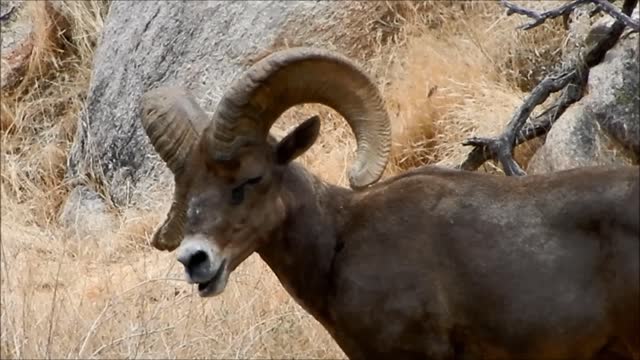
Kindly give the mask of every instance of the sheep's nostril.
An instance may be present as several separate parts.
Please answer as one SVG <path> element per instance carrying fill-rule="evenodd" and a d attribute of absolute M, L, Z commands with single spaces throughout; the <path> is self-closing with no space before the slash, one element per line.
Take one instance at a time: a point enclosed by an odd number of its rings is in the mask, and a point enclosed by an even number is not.
<path fill-rule="evenodd" d="M 185 268 L 189 273 L 193 273 L 203 267 L 204 264 L 208 261 L 208 257 L 205 251 L 201 250 L 198 250 L 193 253 L 183 256 L 178 257 L 178 261 L 183 264 Z"/>
<path fill-rule="evenodd" d="M 200 250 L 193 254 L 193 255 L 188 265 L 188 267 L 193 268 L 197 268 L 201 265 L 207 261 L 207 256 L 205 252 L 201 250 Z"/>

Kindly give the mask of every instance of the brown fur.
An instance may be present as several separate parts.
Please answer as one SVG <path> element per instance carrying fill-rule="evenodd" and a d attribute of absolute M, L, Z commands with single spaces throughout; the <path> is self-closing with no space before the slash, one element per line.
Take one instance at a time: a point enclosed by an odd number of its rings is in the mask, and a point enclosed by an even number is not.
<path fill-rule="evenodd" d="M 189 160 L 189 208 L 184 236 L 203 233 L 229 263 L 229 272 L 256 250 L 296 301 L 325 327 L 350 359 L 599 359 L 615 355 L 640 360 L 640 232 L 639 167 L 583 168 L 542 175 L 508 177 L 425 166 L 357 191 L 324 183 L 292 160 L 311 146 L 317 137 L 318 119 L 309 119 L 276 145 L 273 140 L 244 149 L 236 168 L 222 177 L 214 176 L 226 165 L 212 162 L 205 166 L 206 143 Z M 249 179 L 259 176 L 259 181 L 244 186 L 242 202 L 231 205 L 231 193 Z"/>

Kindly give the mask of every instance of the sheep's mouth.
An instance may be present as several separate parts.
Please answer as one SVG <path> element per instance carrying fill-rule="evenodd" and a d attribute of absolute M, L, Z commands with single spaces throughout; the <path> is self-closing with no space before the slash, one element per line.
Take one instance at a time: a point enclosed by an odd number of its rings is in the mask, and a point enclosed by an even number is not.
<path fill-rule="evenodd" d="M 222 292 L 225 286 L 228 275 L 226 270 L 228 261 L 224 260 L 215 273 L 211 279 L 205 282 L 198 283 L 198 292 L 201 297 L 207 297 L 216 295 Z"/>

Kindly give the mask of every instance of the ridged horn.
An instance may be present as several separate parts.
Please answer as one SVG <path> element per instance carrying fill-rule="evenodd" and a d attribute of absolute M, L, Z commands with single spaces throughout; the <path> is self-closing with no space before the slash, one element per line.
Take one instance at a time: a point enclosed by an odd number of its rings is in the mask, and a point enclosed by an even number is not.
<path fill-rule="evenodd" d="M 371 78 L 356 64 L 341 54 L 314 48 L 293 48 L 274 53 L 256 63 L 242 76 L 233 82 L 219 102 L 210 127 L 205 130 L 204 139 L 208 143 L 209 155 L 217 159 L 229 159 L 238 148 L 251 141 L 260 141 L 266 138 L 271 127 L 280 115 L 292 106 L 305 103 L 318 103 L 331 107 L 346 119 L 357 141 L 356 158 L 349 171 L 349 181 L 352 188 L 364 187 L 378 180 L 386 167 L 391 143 L 391 126 L 381 95 Z"/>
<path fill-rule="evenodd" d="M 192 95 L 184 89 L 173 87 L 161 87 L 149 91 L 142 96 L 142 125 L 149 139 L 155 150 L 174 175 L 175 185 L 173 202 L 164 222 L 154 233 L 151 245 L 160 250 L 173 250 L 179 246 L 183 236 L 186 207 L 187 180 L 184 175 L 185 167 L 189 154 L 198 141 L 209 121 L 208 116 L 196 102 Z"/>

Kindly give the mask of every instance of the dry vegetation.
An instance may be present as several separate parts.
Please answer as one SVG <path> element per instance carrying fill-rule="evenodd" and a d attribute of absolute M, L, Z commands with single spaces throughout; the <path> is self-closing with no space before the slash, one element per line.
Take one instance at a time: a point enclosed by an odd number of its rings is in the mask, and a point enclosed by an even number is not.
<path fill-rule="evenodd" d="M 117 209 L 116 223 L 101 227 L 100 236 L 81 235 L 55 222 L 67 190 L 64 180 L 66 157 L 75 132 L 75 119 L 83 104 L 90 77 L 92 54 L 106 11 L 105 2 L 67 2 L 55 13 L 42 2 L 27 3 L 35 27 L 34 48 L 23 80 L 17 89 L 2 94 L 2 173 L 1 314 L 0 355 L 4 358 L 79 357 L 135 358 L 202 357 L 246 358 L 335 358 L 344 356 L 323 329 L 290 298 L 258 256 L 251 256 L 233 275 L 227 290 L 221 297 L 203 301 L 184 281 L 172 254 L 156 251 L 145 245 L 153 228 L 163 218 L 166 207 L 159 196 L 147 209 Z M 433 3 L 390 2 L 384 19 L 371 19 L 371 23 L 383 22 L 395 27 L 393 33 L 381 37 L 367 63 L 370 71 L 377 76 L 395 126 L 393 158 L 385 176 L 426 163 L 458 164 L 468 151 L 459 143 L 471 134 L 490 135 L 498 132 L 544 68 L 557 60 L 566 34 L 559 22 L 551 22 L 526 33 L 514 30 L 521 19 L 506 16 L 496 2 L 466 3 L 441 1 Z M 335 113 L 321 106 L 309 105 L 291 109 L 279 125 L 286 128 L 306 114 L 319 112 L 324 119 L 320 141 L 301 159 L 318 174 L 332 182 L 346 184 L 344 173 L 354 144 L 349 131 Z M 532 7 L 551 7 L 555 3 L 531 1 Z M 519 160 L 526 161 L 529 151 L 519 151 Z"/>

